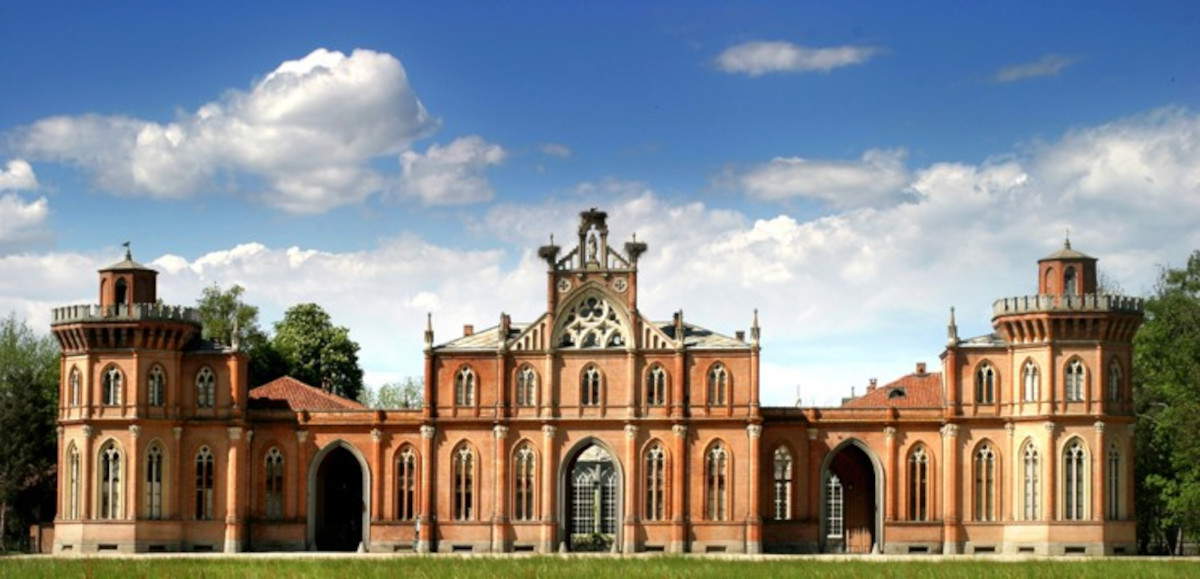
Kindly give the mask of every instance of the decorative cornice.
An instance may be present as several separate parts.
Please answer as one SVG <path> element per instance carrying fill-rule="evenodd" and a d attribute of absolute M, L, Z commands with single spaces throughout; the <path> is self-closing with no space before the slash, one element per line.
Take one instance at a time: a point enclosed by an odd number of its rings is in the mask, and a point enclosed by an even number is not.
<path fill-rule="evenodd" d="M 420 428 L 420 434 L 423 439 L 431 439 L 435 437 L 436 431 L 436 427 L 432 425 L 422 425 Z"/>

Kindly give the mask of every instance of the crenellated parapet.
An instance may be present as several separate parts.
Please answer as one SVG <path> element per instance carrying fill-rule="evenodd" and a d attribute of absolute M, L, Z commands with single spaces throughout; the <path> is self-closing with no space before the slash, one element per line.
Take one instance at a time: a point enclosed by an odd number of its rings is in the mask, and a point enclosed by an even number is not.
<path fill-rule="evenodd" d="M 135 303 L 131 304 L 97 305 L 89 304 L 58 307 L 52 310 L 51 325 L 57 325 L 79 323 L 104 322 L 167 321 L 201 324 L 199 311 L 195 308 L 154 303 Z"/>
<path fill-rule="evenodd" d="M 993 304 L 993 318 L 1008 315 L 1035 313 L 1084 313 L 1089 312 L 1142 314 L 1144 307 L 1144 299 L 1126 296 L 1102 294 L 1068 295 L 1050 295 L 1038 294 L 997 299 Z"/>

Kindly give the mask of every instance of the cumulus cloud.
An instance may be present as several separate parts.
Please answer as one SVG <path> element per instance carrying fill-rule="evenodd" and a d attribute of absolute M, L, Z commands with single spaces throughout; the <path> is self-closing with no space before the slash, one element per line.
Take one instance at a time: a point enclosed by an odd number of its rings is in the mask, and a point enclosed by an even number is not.
<path fill-rule="evenodd" d="M 1059 75 L 1064 69 L 1076 62 L 1075 58 L 1057 54 L 1047 54 L 1034 61 L 1010 65 L 1000 69 L 993 75 L 992 80 L 998 83 L 1010 83 L 1033 78 Z"/>
<path fill-rule="evenodd" d="M 0 191 L 13 190 L 32 190 L 38 188 L 38 182 L 35 174 L 32 168 L 28 162 L 22 159 L 13 159 L 8 161 L 3 169 L 0 169 Z"/>
<path fill-rule="evenodd" d="M 559 143 L 550 142 L 546 143 L 542 143 L 539 147 L 539 150 L 544 154 L 550 156 L 562 158 L 566 158 L 572 156 L 572 150 L 567 145 Z"/>
<path fill-rule="evenodd" d="M 834 207 L 845 208 L 875 205 L 895 201 L 910 179 L 905 163 L 906 152 L 902 149 L 890 150 L 873 149 L 864 152 L 860 159 L 851 161 L 812 159 L 797 157 L 779 157 L 734 175 L 734 186 L 755 198 L 772 201 L 798 197 L 822 201 Z"/>
<path fill-rule="evenodd" d="M 848 45 L 818 48 L 801 46 L 785 41 L 752 41 L 729 47 L 716 57 L 715 64 L 722 71 L 755 77 L 770 73 L 787 72 L 828 72 L 837 68 L 864 63 L 878 52 L 875 47 Z"/>
<path fill-rule="evenodd" d="M 500 164 L 505 158 L 507 153 L 501 146 L 487 142 L 479 136 L 473 135 L 456 139 L 445 146 L 431 145 L 425 153 L 407 151 L 401 155 L 402 177 L 402 192 L 418 197 L 427 205 L 463 204 L 490 200 L 493 195 L 493 190 L 483 174 L 487 167 Z"/>
<path fill-rule="evenodd" d="M 176 199 L 215 189 L 230 188 L 292 213 L 314 213 L 357 202 L 387 187 L 389 180 L 371 168 L 370 162 L 378 157 L 408 153 L 413 142 L 431 134 L 440 123 L 427 112 L 411 86 L 402 63 L 390 54 L 360 49 L 348 54 L 319 48 L 301 59 L 284 62 L 247 90 L 233 90 L 168 124 L 122 116 L 84 115 L 46 118 L 15 132 L 16 147 L 30 158 L 69 163 L 89 171 L 100 188 L 119 194 Z M 422 195 L 443 180 L 442 190 L 456 199 L 481 197 L 478 192 L 486 188 L 476 167 L 498 162 L 503 150 L 467 138 L 443 147 L 433 146 L 426 154 L 413 157 L 413 178 Z M 431 173 L 440 167 L 452 173 L 443 177 Z M 461 162 L 451 157 L 463 154 L 476 156 Z M 471 146 L 485 148 L 472 154 Z"/>

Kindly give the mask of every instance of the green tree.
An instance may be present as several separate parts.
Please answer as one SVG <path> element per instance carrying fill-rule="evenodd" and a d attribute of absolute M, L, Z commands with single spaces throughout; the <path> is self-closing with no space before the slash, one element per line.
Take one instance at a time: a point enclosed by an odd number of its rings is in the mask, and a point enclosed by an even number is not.
<path fill-rule="evenodd" d="M 21 544 L 31 523 L 51 519 L 54 510 L 57 436 L 56 429 L 56 415 L 60 367 L 58 345 L 52 337 L 37 334 L 25 323 L 12 315 L 0 321 L 0 430 L 3 434 L 3 447 L 0 451 L 0 553 L 11 544 L 9 538 Z"/>
<path fill-rule="evenodd" d="M 1141 551 L 1179 553 L 1184 537 L 1195 537 L 1200 530 L 1200 251 L 1195 251 L 1183 269 L 1164 269 L 1152 296 L 1146 301 L 1146 321 L 1135 338 L 1135 345 L 1136 468 L 1138 531 Z"/>
<path fill-rule="evenodd" d="M 258 308 L 243 301 L 244 288 L 236 284 L 224 291 L 217 283 L 203 289 L 202 296 L 196 301 L 202 324 L 202 336 L 231 346 L 234 342 L 235 334 L 240 347 L 249 357 L 248 369 L 250 386 L 258 385 L 287 374 L 289 370 L 287 363 L 258 324 Z"/>
<path fill-rule="evenodd" d="M 363 374 L 358 362 L 359 345 L 349 338 L 348 328 L 333 325 L 329 315 L 317 304 L 308 303 L 294 306 L 286 311 L 282 320 L 275 324 L 275 335 L 272 341 L 275 349 L 286 363 L 289 373 L 294 377 L 312 385 L 321 387 L 346 398 L 357 399 L 363 387 Z"/>
<path fill-rule="evenodd" d="M 376 389 L 364 388 L 358 399 L 362 403 L 367 407 L 381 409 L 408 409 L 421 407 L 423 390 L 420 380 L 413 377 L 406 377 L 402 381 L 387 383 Z"/>

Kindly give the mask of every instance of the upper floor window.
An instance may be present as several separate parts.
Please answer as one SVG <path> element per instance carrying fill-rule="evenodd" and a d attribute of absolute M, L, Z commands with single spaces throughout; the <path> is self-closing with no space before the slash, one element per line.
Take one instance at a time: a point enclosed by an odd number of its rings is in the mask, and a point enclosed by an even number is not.
<path fill-rule="evenodd" d="M 525 407 L 535 406 L 537 402 L 537 375 L 531 366 L 525 365 L 520 370 L 517 375 L 517 381 L 516 402 L 518 406 Z"/>
<path fill-rule="evenodd" d="M 582 406 L 599 406 L 601 402 L 602 376 L 598 368 L 594 365 L 589 365 L 584 371 L 581 378 L 580 398 Z"/>
<path fill-rule="evenodd" d="M 1031 359 L 1024 364 L 1023 371 L 1023 392 L 1022 399 L 1026 402 L 1035 402 L 1039 399 L 1040 379 L 1038 367 Z"/>
<path fill-rule="evenodd" d="M 666 380 L 666 373 L 662 366 L 655 364 L 647 374 L 646 395 L 646 402 L 648 406 L 660 406 L 665 404 Z"/>
<path fill-rule="evenodd" d="M 162 407 L 165 403 L 165 392 L 166 376 L 161 366 L 156 364 L 151 368 L 147 378 L 147 392 L 148 404 L 152 407 Z"/>
<path fill-rule="evenodd" d="M 468 367 L 463 367 L 457 373 L 455 377 L 455 406 L 473 406 L 475 402 L 476 376 L 474 372 Z"/>
<path fill-rule="evenodd" d="M 1064 292 L 1068 295 L 1078 295 L 1076 268 L 1072 267 L 1066 267 L 1064 274 Z"/>
<path fill-rule="evenodd" d="M 1078 439 L 1073 439 L 1065 448 L 1063 454 L 1063 466 L 1064 520 L 1084 520 L 1086 515 L 1086 488 L 1090 477 L 1086 457 L 1086 450 L 1082 442 Z"/>
<path fill-rule="evenodd" d="M 714 405 L 725 405 L 727 400 L 728 378 L 728 373 L 725 367 L 720 363 L 716 363 L 710 369 L 708 375 L 708 403 Z"/>
<path fill-rule="evenodd" d="M 1109 401 L 1120 401 L 1122 397 L 1121 395 L 1122 385 L 1122 371 L 1119 363 L 1115 358 L 1110 362 L 1108 375 L 1107 396 Z"/>
<path fill-rule="evenodd" d="M 791 520 L 792 505 L 793 469 L 793 463 L 791 455 L 786 448 L 781 446 L 775 450 L 773 457 L 774 489 L 774 519 L 779 520 Z"/>
<path fill-rule="evenodd" d="M 196 405 L 200 408 L 213 408 L 215 404 L 215 375 L 211 369 L 207 366 L 200 369 L 197 374 L 195 383 L 196 387 Z"/>
<path fill-rule="evenodd" d="M 397 499 L 396 518 L 400 520 L 413 520 L 416 515 L 416 493 L 417 477 L 416 470 L 417 466 L 415 450 L 410 446 L 405 446 L 398 455 L 396 460 L 397 486 L 398 495 Z"/>
<path fill-rule="evenodd" d="M 559 346 L 565 348 L 604 348 L 623 347 L 625 343 L 621 322 L 615 308 L 606 300 L 598 296 L 588 296 L 564 313 L 562 324 L 562 331 Z"/>
<path fill-rule="evenodd" d="M 975 521 L 996 521 L 996 455 L 990 445 L 985 443 L 979 447 L 975 454 L 975 491 L 974 495 Z"/>
<path fill-rule="evenodd" d="M 207 446 L 203 446 L 197 453 L 195 460 L 195 520 L 213 520 L 214 459 L 213 454 Z"/>
<path fill-rule="evenodd" d="M 655 443 L 646 451 L 645 462 L 645 519 L 651 521 L 660 521 L 665 519 L 665 481 L 666 477 L 665 468 L 665 452 L 661 444 Z"/>
<path fill-rule="evenodd" d="M 265 459 L 265 479 L 266 483 L 265 502 L 266 518 L 274 520 L 283 519 L 284 489 L 284 457 L 281 451 L 276 447 L 272 447 L 267 453 Z"/>
<path fill-rule="evenodd" d="M 979 366 L 976 372 L 976 403 L 987 404 L 994 403 L 995 399 L 996 381 L 996 372 L 990 364 L 985 362 Z"/>
<path fill-rule="evenodd" d="M 719 521 L 727 520 L 728 514 L 727 486 L 728 472 L 728 457 L 727 452 L 721 442 L 713 445 L 705 455 L 705 485 L 706 507 L 705 512 L 708 520 Z"/>
<path fill-rule="evenodd" d="M 81 386 L 82 378 L 81 373 L 77 367 L 72 366 L 68 378 L 69 406 L 79 406 L 81 403 Z"/>
<path fill-rule="evenodd" d="M 116 366 L 110 366 L 103 371 L 102 380 L 102 404 L 108 406 L 115 406 L 122 404 L 122 397 L 123 375 Z"/>
<path fill-rule="evenodd" d="M 1065 397 L 1067 401 L 1083 401 L 1083 396 L 1085 373 L 1085 368 L 1081 361 L 1074 360 L 1068 364 L 1065 373 Z"/>
<path fill-rule="evenodd" d="M 908 465 L 909 487 L 908 519 L 915 521 L 927 521 L 929 516 L 928 497 L 929 475 L 928 468 L 929 460 L 928 455 L 923 446 L 919 446 L 909 454 Z"/>

